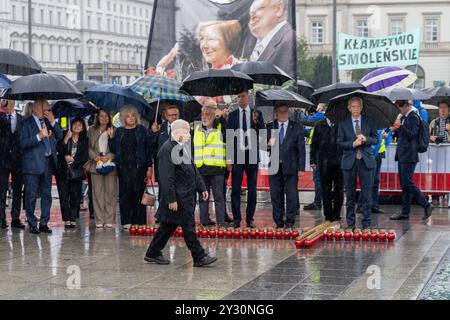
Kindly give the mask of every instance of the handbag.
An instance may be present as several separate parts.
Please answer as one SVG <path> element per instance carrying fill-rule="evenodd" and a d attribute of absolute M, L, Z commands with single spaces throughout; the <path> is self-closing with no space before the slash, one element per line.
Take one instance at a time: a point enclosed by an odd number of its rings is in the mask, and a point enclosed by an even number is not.
<path fill-rule="evenodd" d="M 154 187 L 152 182 L 151 184 L 152 192 L 150 193 L 147 188 L 146 188 L 141 200 L 141 204 L 145 206 L 154 206 L 156 202 L 156 197 Z M 148 182 L 146 179 L 146 183 Z"/>
<path fill-rule="evenodd" d="M 84 169 L 82 168 L 74 168 L 70 166 L 68 166 L 67 172 L 67 176 L 69 180 L 83 180 L 85 176 Z"/>

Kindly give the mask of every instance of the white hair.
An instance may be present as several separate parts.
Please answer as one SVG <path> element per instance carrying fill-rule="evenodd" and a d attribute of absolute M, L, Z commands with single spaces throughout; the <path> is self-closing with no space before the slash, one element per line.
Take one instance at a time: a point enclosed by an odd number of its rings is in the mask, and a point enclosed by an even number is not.
<path fill-rule="evenodd" d="M 254 0 L 251 6 L 249 11 L 252 12 L 256 10 L 263 5 L 263 3 L 267 0 Z M 272 4 L 276 4 L 280 3 L 280 2 L 284 4 L 284 11 L 286 12 L 288 7 L 289 1 L 290 0 L 270 0 Z"/>
<path fill-rule="evenodd" d="M 188 134 L 190 130 L 190 126 L 188 122 L 184 120 L 180 119 L 178 119 L 171 124 L 171 133 L 172 139 L 176 140 L 177 142 L 180 135 L 181 135 L 187 134 L 186 133 L 179 132 L 182 130 L 186 130 Z"/>

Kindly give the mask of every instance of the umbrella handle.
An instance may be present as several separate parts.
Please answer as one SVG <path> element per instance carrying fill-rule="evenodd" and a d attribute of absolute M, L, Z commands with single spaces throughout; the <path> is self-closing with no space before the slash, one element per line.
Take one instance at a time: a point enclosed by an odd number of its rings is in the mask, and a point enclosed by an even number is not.
<path fill-rule="evenodd" d="M 161 97 L 161 87 L 160 89 L 159 96 L 158 100 L 157 107 L 155 115 L 155 119 L 154 123 L 157 123 L 157 118 L 158 116 Z"/>

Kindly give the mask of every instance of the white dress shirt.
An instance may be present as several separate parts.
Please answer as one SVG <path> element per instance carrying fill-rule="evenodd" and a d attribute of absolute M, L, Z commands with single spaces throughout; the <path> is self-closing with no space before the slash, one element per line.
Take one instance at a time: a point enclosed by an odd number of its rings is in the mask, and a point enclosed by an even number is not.
<path fill-rule="evenodd" d="M 9 115 L 7 115 L 7 117 L 11 117 L 11 133 L 15 133 L 15 132 L 17 128 L 17 115 L 15 111 L 12 111 L 14 112 Z"/>
<path fill-rule="evenodd" d="M 282 122 L 278 121 L 279 130 L 281 131 L 281 126 L 284 125 L 284 131 L 283 140 L 286 136 L 287 130 L 288 130 L 289 120 L 285 121 L 287 122 Z"/>
<path fill-rule="evenodd" d="M 265 36 L 262 40 L 258 40 L 250 58 L 250 61 L 257 61 L 261 55 L 265 50 L 271 41 L 278 31 L 280 31 L 283 26 L 287 24 L 287 21 L 282 21 L 270 31 L 270 33 Z"/>
<path fill-rule="evenodd" d="M 239 128 L 243 130 L 243 110 L 245 110 L 246 116 L 247 131 L 245 133 L 241 138 L 241 150 L 250 150 L 251 148 L 251 134 L 250 136 L 251 128 L 251 123 L 252 113 L 250 107 L 247 105 L 245 108 L 241 107 L 238 108 L 239 112 Z M 244 137 L 247 136 L 248 146 L 248 148 L 245 148 L 244 141 Z"/>
<path fill-rule="evenodd" d="M 33 117 L 39 129 L 39 131 L 42 130 L 41 122 L 39 118 L 36 115 L 32 114 Z M 39 134 L 36 135 L 38 141 L 41 142 L 42 139 L 39 136 Z M 56 122 L 56 120 L 50 125 L 54 126 Z"/>

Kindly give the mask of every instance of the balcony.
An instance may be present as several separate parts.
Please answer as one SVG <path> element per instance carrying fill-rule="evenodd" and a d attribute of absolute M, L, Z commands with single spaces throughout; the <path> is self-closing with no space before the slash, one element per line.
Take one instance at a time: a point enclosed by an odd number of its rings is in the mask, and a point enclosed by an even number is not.
<path fill-rule="evenodd" d="M 421 47 L 422 52 L 428 52 L 432 53 L 439 52 L 450 52 L 450 42 L 432 42 L 426 43 L 428 42 L 423 42 L 422 45 L 422 49 Z"/>

